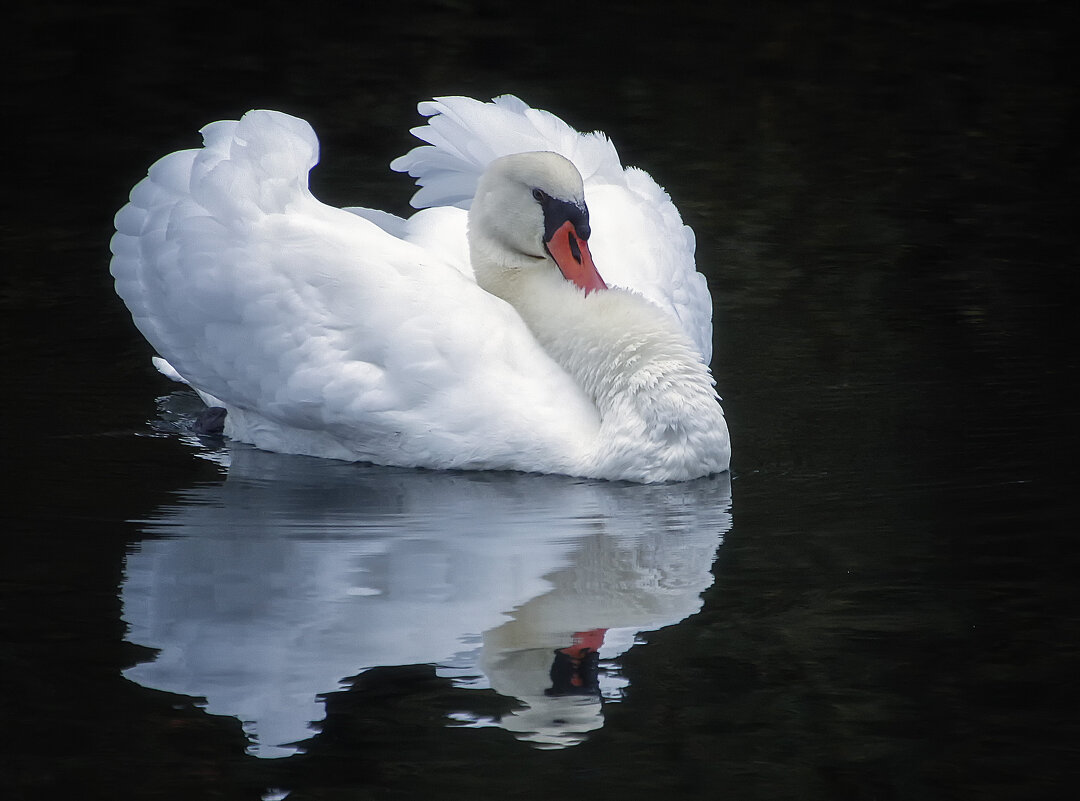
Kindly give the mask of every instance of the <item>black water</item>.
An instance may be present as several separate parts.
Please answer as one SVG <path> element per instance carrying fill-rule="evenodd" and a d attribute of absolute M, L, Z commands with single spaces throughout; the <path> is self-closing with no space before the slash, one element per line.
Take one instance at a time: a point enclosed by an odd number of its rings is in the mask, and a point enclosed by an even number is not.
<path fill-rule="evenodd" d="M 589 5 L 502 10 L 498 3 L 436 2 L 330 11 L 271 2 L 249 12 L 190 3 L 33 6 L 8 15 L 2 85 L 7 137 L 2 280 L 5 494 L 0 585 L 0 793 L 6 798 L 553 798 L 1045 799 L 1072 797 L 1078 773 L 1078 561 L 1074 537 L 1076 219 L 1076 12 L 1069 4 L 994 2 Z M 324 200 L 404 211 L 410 184 L 385 166 L 408 147 L 416 100 L 449 92 L 485 97 L 507 91 L 614 139 L 625 162 L 645 167 L 668 189 L 698 236 L 698 259 L 715 295 L 715 370 L 734 436 L 732 479 L 653 490 L 538 477 L 437 475 L 270 456 L 180 434 L 189 402 L 157 375 L 106 274 L 111 216 L 155 157 L 196 143 L 199 125 L 263 105 L 308 117 L 324 142 L 313 185 Z M 541 742 L 517 723 L 545 703 L 553 633 L 608 628 L 593 695 L 546 720 L 555 742 Z"/>

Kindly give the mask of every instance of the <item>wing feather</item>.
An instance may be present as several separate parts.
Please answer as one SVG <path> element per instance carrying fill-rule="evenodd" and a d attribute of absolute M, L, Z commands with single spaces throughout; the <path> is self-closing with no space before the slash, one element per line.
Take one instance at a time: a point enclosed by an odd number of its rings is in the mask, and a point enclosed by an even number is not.
<path fill-rule="evenodd" d="M 318 141 L 305 122 L 276 112 L 255 111 L 236 122 L 215 123 L 203 129 L 205 148 L 172 154 L 154 165 L 116 217 L 112 267 L 118 292 L 130 308 L 138 328 L 178 376 L 229 407 L 232 433 L 267 448 L 305 452 L 294 443 L 274 442 L 292 431 L 320 432 L 347 446 L 350 457 L 385 461 L 385 453 L 396 453 L 395 464 L 425 464 L 432 451 L 450 454 L 448 466 L 507 465 L 511 453 L 529 470 L 529 458 L 551 460 L 553 452 L 568 451 L 598 425 L 593 407 L 563 371 L 539 348 L 515 312 L 504 302 L 480 290 L 460 265 L 465 215 L 422 214 L 406 222 L 401 239 L 365 217 L 321 204 L 308 190 L 307 173 L 318 157 Z M 311 436 L 315 455 L 344 455 L 329 448 L 318 451 L 319 436 Z"/>

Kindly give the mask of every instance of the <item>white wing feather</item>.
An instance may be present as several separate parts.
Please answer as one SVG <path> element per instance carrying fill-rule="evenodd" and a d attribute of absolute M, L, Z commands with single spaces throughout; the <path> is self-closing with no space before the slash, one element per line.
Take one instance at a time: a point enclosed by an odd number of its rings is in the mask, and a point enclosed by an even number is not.
<path fill-rule="evenodd" d="M 360 215 L 324 205 L 309 192 L 306 173 L 317 162 L 318 143 L 307 123 L 277 112 L 253 111 L 237 122 L 218 122 L 203 129 L 205 148 L 171 154 L 155 164 L 117 215 L 111 270 L 138 327 L 177 375 L 230 408 L 226 431 L 266 449 L 379 461 L 408 465 L 430 463 L 430 452 L 453 454 L 442 467 L 515 466 L 526 471 L 571 457 L 576 446 L 596 435 L 596 412 L 581 391 L 539 347 L 511 307 L 476 287 L 460 264 L 465 225 L 460 210 L 432 210 L 403 223 L 402 239 Z M 445 253 L 421 245 L 451 230 Z"/>

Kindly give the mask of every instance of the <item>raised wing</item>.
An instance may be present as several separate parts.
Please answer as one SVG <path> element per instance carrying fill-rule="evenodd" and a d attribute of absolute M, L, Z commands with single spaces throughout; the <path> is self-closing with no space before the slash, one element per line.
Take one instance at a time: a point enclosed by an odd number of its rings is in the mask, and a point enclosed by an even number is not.
<path fill-rule="evenodd" d="M 395 464 L 424 463 L 428 451 L 451 453 L 465 467 L 506 458 L 501 454 L 563 448 L 582 439 L 581 427 L 595 425 L 595 412 L 576 386 L 537 345 L 513 309 L 483 291 L 439 253 L 439 219 L 412 226 L 421 242 L 405 241 L 362 216 L 322 204 L 308 191 L 307 172 L 317 162 L 318 143 L 307 122 L 276 112 L 254 110 L 238 121 L 218 122 L 204 128 L 204 148 L 171 154 L 155 164 L 117 215 L 111 270 L 138 327 L 161 356 L 192 386 L 225 402 L 233 424 L 249 426 L 245 438 L 269 449 L 318 451 L 318 435 L 307 450 L 272 440 L 284 429 L 326 433 L 326 441 L 344 442 L 349 451 L 314 454 L 380 460 L 387 451 L 400 454 Z M 447 252 L 461 251 L 456 237 Z M 549 432 L 546 442 L 532 432 Z"/>

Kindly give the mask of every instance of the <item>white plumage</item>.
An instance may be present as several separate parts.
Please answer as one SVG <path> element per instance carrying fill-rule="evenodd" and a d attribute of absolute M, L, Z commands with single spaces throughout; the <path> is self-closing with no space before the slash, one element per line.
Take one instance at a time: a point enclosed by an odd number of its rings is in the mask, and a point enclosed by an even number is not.
<path fill-rule="evenodd" d="M 159 159 L 116 217 L 111 273 L 139 329 L 159 354 L 159 369 L 192 385 L 208 404 L 227 408 L 226 435 L 270 450 L 402 466 L 521 470 L 639 481 L 683 480 L 725 470 L 730 456 L 727 430 L 706 366 L 711 347 L 711 304 L 704 279 L 693 267 L 694 237 L 663 190 L 644 171 L 622 168 L 614 148 L 602 134 L 579 134 L 555 117 L 507 96 L 488 104 L 465 98 L 445 98 L 419 106 L 432 119 L 413 133 L 428 143 L 392 162 L 421 184 L 412 205 L 427 207 L 405 220 L 373 209 L 334 209 L 312 197 L 306 174 L 318 160 L 318 142 L 308 123 L 281 113 L 259 110 L 203 128 L 204 147 Z M 566 279 L 547 250 L 553 211 L 582 209 L 582 187 L 591 217 L 573 220 L 570 249 L 590 249 L 608 290 L 586 292 Z"/>

